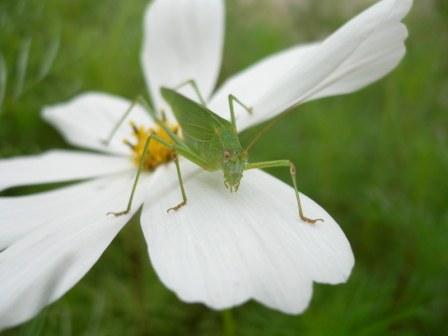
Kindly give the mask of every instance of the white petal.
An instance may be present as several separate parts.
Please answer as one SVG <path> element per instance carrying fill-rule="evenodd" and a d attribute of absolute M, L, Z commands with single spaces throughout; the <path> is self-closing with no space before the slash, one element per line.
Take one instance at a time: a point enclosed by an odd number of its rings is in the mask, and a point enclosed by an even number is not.
<path fill-rule="evenodd" d="M 224 40 L 224 4 L 222 0 L 156 0 L 149 5 L 145 15 L 143 48 L 141 58 L 144 73 L 154 105 L 158 108 L 168 109 L 166 105 L 162 100 L 159 90 L 161 86 L 175 87 L 185 81 L 192 79 L 196 80 L 202 94 L 206 100 L 213 90 L 218 76 L 220 67 Z M 190 87 L 181 91 L 192 98 L 197 99 Z"/>
<path fill-rule="evenodd" d="M 56 199 L 57 191 L 51 196 L 44 196 L 34 202 L 27 200 L 29 207 L 24 207 L 22 211 L 30 210 L 30 221 L 39 222 L 39 226 L 15 242 L 0 254 L 0 330 L 21 323 L 37 314 L 45 306 L 55 301 L 77 283 L 92 266 L 122 227 L 141 205 L 143 198 L 143 188 L 138 188 L 133 208 L 130 214 L 118 218 L 106 216 L 106 212 L 120 210 L 125 206 L 134 174 L 125 174 L 118 177 L 111 177 L 86 183 L 61 191 L 60 196 L 64 198 L 56 202 L 55 206 L 60 206 L 60 209 L 52 208 L 50 204 L 42 203 L 40 212 L 37 208 L 40 201 L 46 202 L 51 199 Z M 19 216 L 17 225 L 23 225 L 24 216 Z M 4 217 L 0 223 L 0 230 L 8 219 Z M 148 177 L 144 177 L 141 186 L 147 185 Z M 15 221 L 13 216 L 9 221 Z"/>
<path fill-rule="evenodd" d="M 353 92 L 383 77 L 397 66 L 405 53 L 404 42 L 407 36 L 407 29 L 400 21 L 409 12 L 413 0 L 382 0 L 353 19 L 321 43 L 301 47 L 299 46 L 272 56 L 264 60 L 226 82 L 213 98 L 210 107 L 221 114 L 228 114 L 227 95 L 231 93 L 255 109 L 251 118 L 240 107 L 236 107 L 239 115 L 238 125 L 241 130 L 269 119 L 297 104 L 323 97 Z"/>
<path fill-rule="evenodd" d="M 0 160 L 0 190 L 16 186 L 30 185 L 84 179 L 102 176 L 134 169 L 136 168 L 129 158 L 118 157 L 77 151 L 53 150 L 40 155 L 26 156 Z"/>
<path fill-rule="evenodd" d="M 182 299 L 188 302 L 201 302 L 212 308 L 221 309 L 237 305 L 251 298 L 286 313 L 298 313 L 303 311 L 309 303 L 312 292 L 312 281 L 334 284 L 346 281 L 355 262 L 349 243 L 338 225 L 323 209 L 306 196 L 302 195 L 304 210 L 309 217 L 324 217 L 325 222 L 312 225 L 299 221 L 293 188 L 261 171 L 250 171 L 245 173 L 239 192 L 231 193 L 224 189 L 221 173 L 198 173 L 194 177 L 186 178 L 186 190 L 188 197 L 188 204 L 177 212 L 167 214 L 165 210 L 179 202 L 180 196 L 174 172 L 160 180 L 145 203 L 141 220 L 151 261 L 162 282 Z"/>
<path fill-rule="evenodd" d="M 268 93 L 275 83 L 279 83 L 288 72 L 295 68 L 296 64 L 303 58 L 320 45 L 316 42 L 315 44 L 299 45 L 269 56 L 255 64 L 228 79 L 217 91 L 212 98 L 209 107 L 224 118 L 229 119 L 229 113 L 228 96 L 232 94 L 236 95 L 245 104 L 252 105 Z M 235 105 L 238 120 L 245 117 L 241 114 L 248 114 L 239 105 Z"/>
<path fill-rule="evenodd" d="M 116 133 L 110 144 L 107 146 L 103 143 L 131 105 L 131 102 L 123 98 L 101 93 L 90 92 L 78 96 L 67 102 L 47 107 L 43 111 L 43 118 L 59 130 L 66 140 L 72 145 L 121 155 L 129 155 L 129 148 L 122 143 L 124 139 L 132 140 L 132 129 L 130 126 L 130 121 L 134 121 L 137 125 L 146 125 L 150 127 L 154 125 L 143 108 L 137 105 L 122 124 Z"/>
<path fill-rule="evenodd" d="M 21 238 L 25 236 L 35 229 L 39 229 L 47 223 L 52 221 L 56 218 L 62 218 L 68 214 L 72 209 L 75 209 L 86 202 L 90 197 L 95 198 L 95 191 L 110 180 L 106 180 L 106 182 L 85 182 L 47 192 L 15 197 L 0 197 L 0 251 L 8 247 Z M 125 193 L 126 197 L 130 193 Z M 125 199 L 122 205 L 125 205 Z"/>

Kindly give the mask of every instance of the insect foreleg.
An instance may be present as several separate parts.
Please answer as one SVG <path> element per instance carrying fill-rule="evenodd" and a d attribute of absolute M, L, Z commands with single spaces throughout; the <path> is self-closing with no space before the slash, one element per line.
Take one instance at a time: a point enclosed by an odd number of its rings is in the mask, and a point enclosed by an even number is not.
<path fill-rule="evenodd" d="M 292 180 L 295 191 L 297 202 L 299 214 L 300 218 L 304 221 L 308 223 L 313 224 L 319 221 L 324 221 L 322 218 L 314 219 L 309 218 L 304 215 L 299 192 L 297 187 L 296 174 L 296 169 L 294 163 L 288 160 L 276 160 L 274 161 L 270 161 L 254 163 L 250 163 L 246 165 L 246 170 L 251 169 L 259 168 L 261 169 L 265 168 L 282 167 L 289 167 Z"/>
<path fill-rule="evenodd" d="M 228 97 L 229 108 L 231 117 L 231 121 L 233 125 L 235 128 L 236 130 L 236 118 L 234 108 L 234 104 L 237 103 L 250 114 L 252 114 L 253 110 L 252 107 L 249 107 L 243 103 L 236 97 L 234 95 L 230 94 Z"/>
<path fill-rule="evenodd" d="M 206 106 L 206 102 L 202 95 L 201 94 L 198 86 L 195 80 L 191 79 L 186 81 L 185 81 L 175 87 L 174 90 L 178 91 L 183 87 L 187 86 L 191 86 L 195 92 L 198 98 L 201 105 Z"/>

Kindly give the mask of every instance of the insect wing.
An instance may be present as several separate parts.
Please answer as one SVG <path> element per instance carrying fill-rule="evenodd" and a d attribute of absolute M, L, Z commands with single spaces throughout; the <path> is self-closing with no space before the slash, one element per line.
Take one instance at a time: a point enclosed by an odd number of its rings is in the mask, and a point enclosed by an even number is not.
<path fill-rule="evenodd" d="M 182 136 L 186 144 L 194 151 L 203 158 L 207 160 L 213 166 L 221 161 L 223 150 L 222 144 L 220 138 L 220 133 L 224 128 L 232 127 L 230 122 L 220 117 L 205 107 L 171 89 L 166 88 L 162 88 L 161 93 L 166 102 L 169 104 L 182 130 Z"/>
<path fill-rule="evenodd" d="M 185 141 L 189 140 L 208 141 L 216 135 L 216 130 L 231 123 L 220 117 L 205 107 L 171 89 L 165 88 L 161 88 L 161 94 L 171 107 L 174 114 L 182 129 Z"/>

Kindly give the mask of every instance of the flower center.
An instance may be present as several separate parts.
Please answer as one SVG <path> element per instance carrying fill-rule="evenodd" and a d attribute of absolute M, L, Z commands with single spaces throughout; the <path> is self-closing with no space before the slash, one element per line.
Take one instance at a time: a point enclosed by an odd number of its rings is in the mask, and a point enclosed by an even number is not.
<path fill-rule="evenodd" d="M 135 123 L 131 122 L 131 126 L 133 130 L 134 143 L 126 139 L 123 142 L 131 148 L 133 160 L 137 167 L 139 166 L 142 158 L 146 141 L 151 134 L 157 135 L 167 143 L 172 144 L 173 142 L 167 132 L 158 126 L 155 128 L 146 128 L 143 126 L 137 126 Z M 150 143 L 145 157 L 143 163 L 143 169 L 149 171 L 153 170 L 160 165 L 172 161 L 173 157 L 173 151 L 153 138 Z M 179 126 L 167 123 L 166 125 L 175 133 L 177 134 Z"/>

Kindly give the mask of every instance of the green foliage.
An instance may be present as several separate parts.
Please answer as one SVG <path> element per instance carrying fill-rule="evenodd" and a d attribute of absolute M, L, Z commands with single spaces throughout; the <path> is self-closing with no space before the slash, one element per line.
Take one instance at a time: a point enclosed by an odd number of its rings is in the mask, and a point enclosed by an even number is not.
<path fill-rule="evenodd" d="M 233 310 L 237 335 L 444 335 L 448 313 L 448 248 L 447 173 L 448 169 L 448 62 L 448 10 L 443 1 L 417 2 L 408 23 L 410 34 L 408 54 L 398 69 L 384 80 L 356 94 L 306 104 L 288 115 L 259 142 L 250 155 L 253 161 L 289 158 L 297 164 L 300 189 L 322 204 L 342 226 L 353 246 L 357 264 L 348 283 L 337 287 L 317 285 L 310 308 L 302 316 L 286 316 L 252 302 Z M 146 91 L 139 63 L 143 9 L 147 1 L 87 0 L 70 1 L 50 0 L 1 0 L 0 8 L 0 153 L 2 157 L 40 152 L 48 148 L 67 147 L 57 133 L 39 119 L 41 106 L 65 100 L 87 90 L 103 91 L 131 98 Z M 222 315 L 198 305 L 183 304 L 161 284 L 150 265 L 141 231 L 136 218 L 119 235 L 86 277 L 62 299 L 45 310 L 29 323 L 3 333 L 12 335 L 222 335 Z M 340 10 L 333 0 L 303 7 L 292 1 L 233 1 L 228 2 L 226 46 L 221 80 L 263 56 L 299 41 L 307 41 L 324 36 L 361 8 Z M 288 172 L 280 169 L 271 173 L 289 183 Z M 243 144 L 251 138 L 253 130 L 243 135 Z"/>

